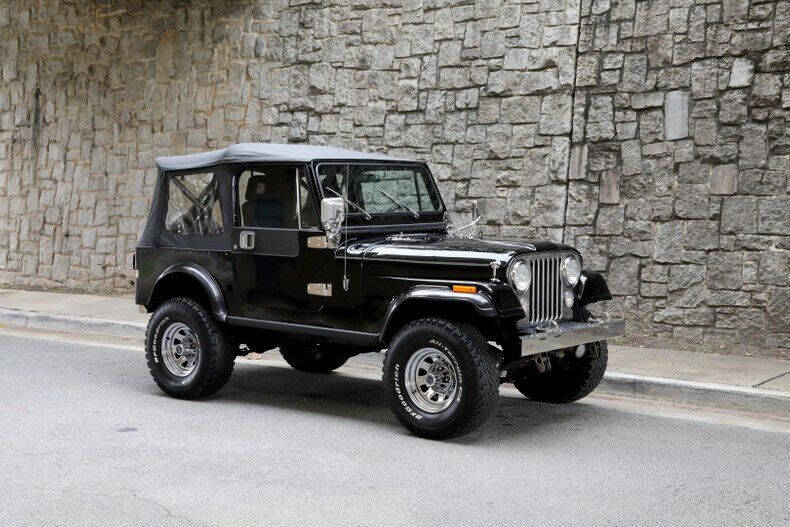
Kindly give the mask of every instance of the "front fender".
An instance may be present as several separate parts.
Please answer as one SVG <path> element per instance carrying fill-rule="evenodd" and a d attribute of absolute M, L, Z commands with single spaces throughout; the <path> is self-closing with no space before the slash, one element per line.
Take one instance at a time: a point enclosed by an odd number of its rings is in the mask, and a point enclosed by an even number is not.
<path fill-rule="evenodd" d="M 212 312 L 216 319 L 223 322 L 227 319 L 227 309 L 224 297 L 221 289 L 216 281 L 208 271 L 199 265 L 191 263 L 177 264 L 166 269 L 157 279 L 146 304 L 147 305 L 155 295 L 157 291 L 157 287 L 170 277 L 176 274 L 185 274 L 197 280 L 203 288 L 208 298 L 211 305 Z"/>
<path fill-rule="evenodd" d="M 452 291 L 450 287 L 442 285 L 416 285 L 395 298 L 388 307 L 381 333 L 382 338 L 390 333 L 392 322 L 400 311 L 408 308 L 409 304 L 420 302 L 434 302 L 438 305 L 443 304 L 462 305 L 472 309 L 478 316 L 489 319 L 500 317 L 523 317 L 523 311 L 516 297 L 506 285 L 484 283 L 486 284 L 475 284 L 478 289 L 477 293 L 460 293 Z"/>
<path fill-rule="evenodd" d="M 606 300 L 611 300 L 612 296 L 610 292 L 607 284 L 601 273 L 590 271 L 583 271 L 581 275 L 578 295 L 579 297 L 579 305 L 584 306 Z"/>

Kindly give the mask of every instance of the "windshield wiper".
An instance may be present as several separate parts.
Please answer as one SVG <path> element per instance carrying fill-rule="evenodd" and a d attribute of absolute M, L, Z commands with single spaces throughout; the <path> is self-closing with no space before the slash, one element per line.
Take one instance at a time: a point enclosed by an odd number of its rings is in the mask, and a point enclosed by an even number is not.
<path fill-rule="evenodd" d="M 372 216 L 365 210 L 361 207 L 355 203 L 349 200 L 339 193 L 330 188 L 325 188 L 325 190 L 344 200 L 344 202 L 348 204 L 356 209 L 362 213 L 367 220 L 371 220 Z"/>
<path fill-rule="evenodd" d="M 409 211 L 415 219 L 419 219 L 420 217 L 419 213 L 413 209 L 402 203 L 384 191 L 380 189 L 375 189 L 389 199 L 391 201 L 403 209 Z"/>

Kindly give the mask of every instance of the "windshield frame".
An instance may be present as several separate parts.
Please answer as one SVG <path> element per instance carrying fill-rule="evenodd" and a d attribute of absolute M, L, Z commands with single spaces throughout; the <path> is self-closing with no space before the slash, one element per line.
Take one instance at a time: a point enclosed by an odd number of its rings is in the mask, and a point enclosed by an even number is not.
<path fill-rule="evenodd" d="M 316 186 L 322 199 L 336 197 L 331 194 L 325 193 L 319 177 L 320 168 L 324 165 L 375 166 L 401 167 L 423 171 L 427 175 L 426 188 L 429 192 L 434 192 L 438 198 L 438 208 L 433 211 L 417 211 L 419 217 L 415 217 L 409 210 L 400 210 L 388 212 L 380 212 L 368 211 L 371 218 L 366 220 L 365 214 L 347 206 L 350 210 L 346 212 L 350 226 L 381 225 L 422 223 L 427 222 L 444 222 L 446 207 L 442 195 L 433 175 L 427 165 L 421 162 L 374 160 L 321 160 L 313 163 L 313 168 Z"/>

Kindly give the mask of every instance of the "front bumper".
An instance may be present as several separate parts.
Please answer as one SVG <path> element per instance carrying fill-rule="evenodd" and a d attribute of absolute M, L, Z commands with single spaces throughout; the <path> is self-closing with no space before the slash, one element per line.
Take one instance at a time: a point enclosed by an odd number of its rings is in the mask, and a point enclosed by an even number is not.
<path fill-rule="evenodd" d="M 578 322 L 570 321 L 551 324 L 545 327 L 530 328 L 532 332 L 520 335 L 522 357 L 565 348 L 612 338 L 625 333 L 625 320 L 615 319 L 599 320 L 593 319 L 587 322 Z"/>

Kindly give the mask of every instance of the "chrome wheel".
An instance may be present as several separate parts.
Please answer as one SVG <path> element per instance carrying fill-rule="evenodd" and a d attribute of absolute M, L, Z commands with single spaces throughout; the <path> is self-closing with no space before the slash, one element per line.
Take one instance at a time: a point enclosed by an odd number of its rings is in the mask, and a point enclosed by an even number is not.
<path fill-rule="evenodd" d="M 196 336 L 186 324 L 179 322 L 173 322 L 164 331 L 161 343 L 161 353 L 163 361 L 168 371 L 172 374 L 179 377 L 185 377 L 191 374 L 195 369 L 200 352 L 200 348 L 198 340 Z"/>
<path fill-rule="evenodd" d="M 411 355 L 406 364 L 405 371 L 405 385 L 411 401 L 420 409 L 429 413 L 438 413 L 448 408 L 456 395 L 458 374 L 452 362 L 446 354 L 436 348 L 422 348 Z"/>

